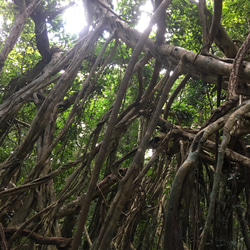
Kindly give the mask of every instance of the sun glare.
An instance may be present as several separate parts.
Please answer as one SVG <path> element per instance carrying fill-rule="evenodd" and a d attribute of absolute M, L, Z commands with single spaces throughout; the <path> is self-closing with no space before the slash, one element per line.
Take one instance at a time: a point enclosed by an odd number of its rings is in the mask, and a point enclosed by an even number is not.
<path fill-rule="evenodd" d="M 69 8 L 65 11 L 63 15 L 63 19 L 65 24 L 64 26 L 65 28 L 65 32 L 71 34 L 78 34 L 86 25 L 85 15 L 85 11 L 83 6 L 82 1 L 75 1 L 75 5 Z"/>
<path fill-rule="evenodd" d="M 140 7 L 140 19 L 138 23 L 135 28 L 140 32 L 143 32 L 147 27 L 150 21 L 151 16 L 153 9 L 152 2 L 148 0 L 147 0 L 145 4 Z"/>
<path fill-rule="evenodd" d="M 75 5 L 69 8 L 64 12 L 63 17 L 65 25 L 65 29 L 66 33 L 73 34 L 77 34 L 86 26 L 85 13 L 82 1 L 77 0 L 79 1 L 75 1 Z M 149 23 L 153 9 L 153 8 L 152 4 L 150 0 L 147 0 L 145 4 L 144 5 L 140 7 L 140 19 L 138 23 L 135 28 L 140 32 L 142 32 L 145 30 Z M 114 0 L 114 6 L 118 5 L 117 4 Z"/>
<path fill-rule="evenodd" d="M 151 158 L 153 155 L 153 150 L 152 149 L 148 149 L 147 151 L 146 149 L 145 156 L 147 158 Z"/>

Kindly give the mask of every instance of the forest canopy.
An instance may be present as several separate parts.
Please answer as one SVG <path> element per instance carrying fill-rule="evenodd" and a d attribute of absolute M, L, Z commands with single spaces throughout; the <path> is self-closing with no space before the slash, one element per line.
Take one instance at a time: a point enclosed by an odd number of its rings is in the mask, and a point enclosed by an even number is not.
<path fill-rule="evenodd" d="M 250 41 L 250 2 L 246 0 L 151 0 L 85 0 L 81 1 L 61 0 L 0 0 L 0 224 L 0 249 L 101 249 L 131 250 L 136 249 L 250 249 Z M 71 9 L 71 17 L 76 16 L 75 26 L 67 26 L 70 19 L 65 19 Z"/>

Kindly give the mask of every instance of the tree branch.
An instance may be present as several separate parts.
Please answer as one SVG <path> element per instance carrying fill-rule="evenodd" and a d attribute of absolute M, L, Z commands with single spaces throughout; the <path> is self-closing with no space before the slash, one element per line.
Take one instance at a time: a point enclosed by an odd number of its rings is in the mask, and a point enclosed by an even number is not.
<path fill-rule="evenodd" d="M 214 0 L 214 12 L 211 27 L 210 25 L 209 36 L 209 40 L 208 49 L 209 49 L 215 38 L 219 29 L 220 19 L 221 21 L 222 9 L 222 0 Z"/>
<path fill-rule="evenodd" d="M 0 53 L 0 74 L 1 72 L 8 55 L 13 48 L 25 25 L 25 23 L 27 19 L 38 5 L 40 4 L 41 0 L 35 0 L 31 2 L 25 10 L 22 9 L 24 8 L 23 3 L 21 6 L 22 12 L 19 13 L 12 28 L 8 37 L 4 44 L 4 46 L 1 52 Z"/>
<path fill-rule="evenodd" d="M 36 243 L 44 245 L 54 245 L 58 247 L 65 247 L 70 246 L 71 243 L 73 239 L 71 238 L 55 237 L 45 237 L 31 231 L 26 229 L 23 229 L 20 233 L 20 235 L 25 236 L 30 239 L 34 240 Z M 16 228 L 4 228 L 4 231 L 7 238 L 8 238 L 18 231 L 18 229 Z"/>

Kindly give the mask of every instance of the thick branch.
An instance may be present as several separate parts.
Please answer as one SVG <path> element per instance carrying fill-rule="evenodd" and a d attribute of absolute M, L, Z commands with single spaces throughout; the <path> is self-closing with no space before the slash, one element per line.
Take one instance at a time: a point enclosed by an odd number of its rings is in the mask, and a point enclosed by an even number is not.
<path fill-rule="evenodd" d="M 240 74 L 242 71 L 243 62 L 244 58 L 250 49 L 250 32 L 239 50 L 234 61 L 230 76 L 228 88 L 228 92 L 229 98 L 233 97 L 236 93 L 239 83 Z"/>
<path fill-rule="evenodd" d="M 13 48 L 24 27 L 25 23 L 27 19 L 38 5 L 40 4 L 41 0 L 33 0 L 25 10 L 22 4 L 20 8 L 23 11 L 18 14 L 18 15 L 13 26 L 9 35 L 0 54 L 0 74 L 1 72 L 8 55 Z"/>
<path fill-rule="evenodd" d="M 195 53 L 180 47 L 175 46 L 167 44 L 162 44 L 161 46 L 157 46 L 152 39 L 148 38 L 144 46 L 143 51 L 146 52 L 150 51 L 150 53 L 154 58 L 158 59 L 165 65 L 169 65 L 169 62 L 173 66 L 177 65 L 180 59 L 185 55 L 187 61 L 186 62 L 185 73 L 194 73 L 195 76 L 203 74 L 208 76 L 208 80 L 210 75 L 214 75 L 215 79 L 217 79 L 217 75 L 221 75 L 229 77 L 231 72 L 233 60 L 226 59 L 214 57 L 213 55 L 198 55 Z M 130 47 L 135 48 L 136 45 L 141 35 L 139 32 L 129 27 L 118 19 L 112 19 L 112 27 L 117 27 L 117 33 L 118 37 Z M 250 62 L 244 62 L 242 66 L 242 71 L 239 78 L 239 81 L 244 82 L 249 82 L 250 76 Z"/>
<path fill-rule="evenodd" d="M 222 0 L 214 0 L 214 12 L 211 27 L 210 25 L 209 38 L 209 43 L 211 43 L 207 46 L 210 47 L 213 41 L 216 36 L 219 29 L 220 19 L 221 21 L 222 7 Z"/>
<path fill-rule="evenodd" d="M 36 42 L 37 47 L 41 55 L 46 61 L 50 61 L 51 57 L 51 53 L 49 50 L 49 41 L 47 31 L 46 22 L 45 18 L 46 19 L 45 13 L 42 5 L 41 5 L 32 13 L 31 17 L 35 24 L 35 28 Z"/>
<path fill-rule="evenodd" d="M 20 232 L 20 235 L 25 236 L 26 236 L 30 239 L 34 240 L 36 243 L 44 245 L 54 245 L 58 247 L 63 247 L 70 246 L 71 243 L 73 239 L 70 238 L 70 239 L 59 237 L 45 237 L 31 231 L 26 229 L 25 229 Z M 16 228 L 4 228 L 4 231 L 5 233 L 7 239 L 19 230 Z"/>
<path fill-rule="evenodd" d="M 0 225 L 0 249 L 3 250 L 7 250 L 8 248 L 7 249 L 7 244 L 4 231 L 1 222 Z"/>
<path fill-rule="evenodd" d="M 208 52 L 207 45 L 209 43 L 208 28 L 208 19 L 206 15 L 206 1 L 204 0 L 199 0 L 199 3 L 198 7 L 200 20 L 202 29 L 203 45 L 203 50 L 205 50 L 205 52 Z"/>

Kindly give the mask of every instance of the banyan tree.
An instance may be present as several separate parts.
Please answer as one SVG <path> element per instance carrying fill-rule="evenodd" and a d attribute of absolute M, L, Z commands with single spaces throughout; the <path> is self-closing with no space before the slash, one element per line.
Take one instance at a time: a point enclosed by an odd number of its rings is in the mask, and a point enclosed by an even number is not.
<path fill-rule="evenodd" d="M 0 0 L 0 90 L 0 249 L 115 249 L 119 250 L 138 249 L 250 249 L 250 99 L 250 3 L 246 0 L 213 0 L 157 0 L 153 1 L 139 0 L 129 1 L 86 0 L 73 2 L 64 0 Z M 77 21 L 82 30 L 77 34 L 66 32 L 64 13 L 76 4 L 80 5 L 85 22 Z M 142 30 L 138 28 L 139 21 L 144 26 Z M 150 22 L 143 21 L 146 14 Z"/>

